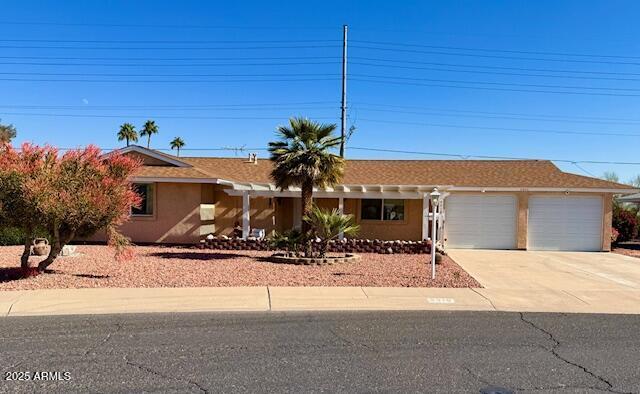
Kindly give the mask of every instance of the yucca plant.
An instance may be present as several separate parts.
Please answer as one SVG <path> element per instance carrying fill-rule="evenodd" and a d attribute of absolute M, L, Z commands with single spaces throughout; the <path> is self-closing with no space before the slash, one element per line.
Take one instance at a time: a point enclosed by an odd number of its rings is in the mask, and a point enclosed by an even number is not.
<path fill-rule="evenodd" d="M 289 120 L 289 126 L 278 126 L 277 133 L 279 141 L 269 143 L 269 150 L 273 164 L 273 168 L 270 175 L 276 186 L 282 190 L 286 189 L 291 186 L 301 187 L 302 209 L 302 216 L 310 215 L 313 205 L 312 200 L 313 188 L 332 186 L 340 182 L 344 173 L 344 159 L 330 151 L 340 145 L 341 137 L 333 136 L 336 124 L 321 124 L 306 118 L 294 117 Z M 311 226 L 303 220 L 302 227 L 302 232 L 304 236 L 308 235 Z"/>
<path fill-rule="evenodd" d="M 325 257 L 327 253 L 330 241 L 338 237 L 340 233 L 351 236 L 356 235 L 359 231 L 359 225 L 355 224 L 353 219 L 353 215 L 346 215 L 335 209 L 331 211 L 323 210 L 316 206 L 314 206 L 309 214 L 304 216 L 303 221 L 311 227 L 312 234 L 320 239 L 320 257 Z"/>

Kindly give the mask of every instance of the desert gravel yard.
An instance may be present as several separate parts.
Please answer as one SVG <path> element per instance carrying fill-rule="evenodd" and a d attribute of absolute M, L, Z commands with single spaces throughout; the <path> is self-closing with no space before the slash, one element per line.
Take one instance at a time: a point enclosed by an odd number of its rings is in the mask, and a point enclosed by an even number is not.
<path fill-rule="evenodd" d="M 640 258 L 640 240 L 624 242 L 614 247 L 612 251 L 615 253 L 621 254 L 633 257 Z"/>
<path fill-rule="evenodd" d="M 356 262 L 322 266 L 311 266 L 278 264 L 264 261 L 273 252 L 243 251 L 222 251 L 172 247 L 136 247 L 133 259 L 123 262 L 115 261 L 112 249 L 105 246 L 79 245 L 77 251 L 79 255 L 71 257 L 59 257 L 51 267 L 53 272 L 18 280 L 10 280 L 7 276 L 19 266 L 19 258 L 22 248 L 17 246 L 0 247 L 0 290 L 19 290 L 55 288 L 134 287 L 213 287 L 236 286 L 346 286 L 435 287 L 481 287 L 478 282 L 453 261 L 445 257 L 442 263 L 437 265 L 438 273 L 436 281 L 430 279 L 429 255 L 402 255 L 360 254 L 361 260 Z M 35 265 L 41 258 L 31 257 L 31 266 Z"/>

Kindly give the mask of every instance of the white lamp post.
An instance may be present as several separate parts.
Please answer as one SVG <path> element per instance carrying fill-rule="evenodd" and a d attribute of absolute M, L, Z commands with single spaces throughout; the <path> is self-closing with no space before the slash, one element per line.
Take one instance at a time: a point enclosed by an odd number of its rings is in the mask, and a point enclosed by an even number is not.
<path fill-rule="evenodd" d="M 431 251 L 432 278 L 435 279 L 436 271 L 436 239 L 437 223 L 436 219 L 437 209 L 439 203 L 439 199 L 442 193 L 439 193 L 437 188 L 434 188 L 433 192 L 430 193 L 432 210 L 432 231 L 431 238 L 432 242 Z"/>

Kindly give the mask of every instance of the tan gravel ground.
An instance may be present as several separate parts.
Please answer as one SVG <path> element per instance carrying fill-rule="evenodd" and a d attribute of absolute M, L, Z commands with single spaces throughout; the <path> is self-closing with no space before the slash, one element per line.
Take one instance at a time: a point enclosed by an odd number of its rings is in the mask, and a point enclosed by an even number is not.
<path fill-rule="evenodd" d="M 328 286 L 455 287 L 481 287 L 479 283 L 449 258 L 444 258 L 442 263 L 437 265 L 438 274 L 435 282 L 430 279 L 429 255 L 401 255 L 359 254 L 363 258 L 359 262 L 322 266 L 303 266 L 272 263 L 262 260 L 272 252 L 244 251 L 224 251 L 169 247 L 135 247 L 135 255 L 130 261 L 115 262 L 113 250 L 105 246 L 79 245 L 77 251 L 81 255 L 73 257 L 61 257 L 50 267 L 54 272 L 24 279 L 12 280 L 6 279 L 18 265 L 22 247 L 0 247 L 0 290 L 19 290 L 53 288 L 134 287 L 215 287 L 238 286 Z M 35 265 L 40 258 L 32 257 L 31 264 Z"/>
<path fill-rule="evenodd" d="M 616 247 L 613 248 L 612 252 L 629 256 L 633 257 L 640 258 L 640 241 L 631 241 L 622 243 Z"/>

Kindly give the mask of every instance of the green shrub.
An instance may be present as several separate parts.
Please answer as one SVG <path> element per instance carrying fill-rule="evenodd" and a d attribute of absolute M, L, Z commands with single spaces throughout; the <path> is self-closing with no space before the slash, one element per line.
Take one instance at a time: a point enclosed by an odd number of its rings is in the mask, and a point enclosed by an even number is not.
<path fill-rule="evenodd" d="M 0 246 L 17 245 L 22 245 L 24 242 L 24 233 L 20 229 L 13 227 L 2 227 L 0 230 Z"/>
<path fill-rule="evenodd" d="M 23 245 L 24 243 L 24 234 L 22 230 L 18 228 L 14 227 L 4 226 L 0 226 L 0 246 Z M 49 235 L 42 231 L 36 231 L 36 238 L 45 238 L 49 239 Z"/>
<path fill-rule="evenodd" d="M 636 238 L 638 234 L 638 219 L 634 213 L 621 207 L 615 207 L 613 210 L 613 218 L 612 223 L 613 227 L 617 230 L 619 234 L 616 242 L 622 242 L 631 240 Z"/>
<path fill-rule="evenodd" d="M 292 229 L 281 233 L 276 232 L 270 240 L 270 244 L 273 249 L 278 249 L 286 251 L 289 254 L 297 255 L 299 251 L 301 245 L 303 241 L 303 236 L 299 230 Z"/>

